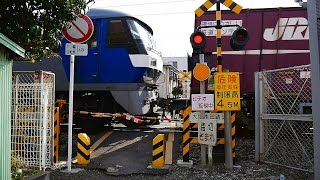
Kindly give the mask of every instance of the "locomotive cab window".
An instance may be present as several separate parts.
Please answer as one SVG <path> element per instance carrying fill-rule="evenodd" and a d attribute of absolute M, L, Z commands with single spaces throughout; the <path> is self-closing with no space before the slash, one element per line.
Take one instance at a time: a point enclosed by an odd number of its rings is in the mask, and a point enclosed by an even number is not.
<path fill-rule="evenodd" d="M 96 48 L 97 46 L 97 38 L 98 26 L 96 25 L 94 25 L 94 30 L 92 36 L 90 38 L 86 43 L 88 44 L 88 48 Z"/>
<path fill-rule="evenodd" d="M 127 32 L 125 27 L 122 21 L 120 20 L 110 20 L 109 23 L 108 29 L 107 44 L 111 46 L 118 45 L 127 45 L 129 41 Z"/>

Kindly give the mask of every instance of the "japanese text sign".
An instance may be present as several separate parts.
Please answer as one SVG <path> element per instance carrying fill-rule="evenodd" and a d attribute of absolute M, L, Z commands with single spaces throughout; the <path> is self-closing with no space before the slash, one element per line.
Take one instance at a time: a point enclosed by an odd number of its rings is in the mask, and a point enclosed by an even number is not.
<path fill-rule="evenodd" d="M 195 111 L 209 111 L 214 110 L 214 98 L 213 94 L 192 94 L 191 96 L 192 110 Z"/>
<path fill-rule="evenodd" d="M 215 79 L 214 77 L 215 83 L 214 82 L 215 89 L 215 106 L 216 110 L 221 111 L 235 111 L 240 110 L 240 85 L 239 72 L 218 72 L 220 73 L 215 73 Z"/>
<path fill-rule="evenodd" d="M 198 122 L 200 118 L 200 112 L 191 112 L 189 118 L 190 116 L 190 123 L 198 123 Z"/>
<path fill-rule="evenodd" d="M 223 124 L 224 122 L 224 113 L 205 113 L 205 117 L 204 118 L 206 119 L 215 121 L 218 124 Z M 200 114 L 200 112 L 191 112 L 190 115 L 190 122 L 193 123 L 198 123 L 199 119 L 201 119 Z"/>
<path fill-rule="evenodd" d="M 223 124 L 224 122 L 224 113 L 205 113 L 205 119 L 214 120 L 215 120 L 217 124 Z"/>
<path fill-rule="evenodd" d="M 216 138 L 217 132 L 217 125 L 216 121 L 211 120 L 207 119 L 199 119 L 198 126 L 198 140 L 200 144 L 215 145 L 216 145 L 216 141 L 217 137 Z"/>

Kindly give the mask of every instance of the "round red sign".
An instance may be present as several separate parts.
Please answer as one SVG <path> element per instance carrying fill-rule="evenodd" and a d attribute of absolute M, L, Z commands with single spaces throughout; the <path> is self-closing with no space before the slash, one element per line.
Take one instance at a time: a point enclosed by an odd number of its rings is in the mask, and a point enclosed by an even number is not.
<path fill-rule="evenodd" d="M 91 19 L 86 15 L 80 15 L 78 18 L 70 23 L 69 28 L 64 27 L 62 34 L 68 41 L 75 43 L 81 43 L 86 41 L 89 40 L 93 33 L 94 29 L 93 23 Z"/>

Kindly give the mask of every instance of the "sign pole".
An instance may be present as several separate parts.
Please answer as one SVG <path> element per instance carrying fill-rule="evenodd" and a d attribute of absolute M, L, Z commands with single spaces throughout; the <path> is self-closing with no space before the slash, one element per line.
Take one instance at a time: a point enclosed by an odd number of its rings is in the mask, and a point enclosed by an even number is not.
<path fill-rule="evenodd" d="M 224 114 L 225 118 L 224 120 L 225 128 L 224 132 L 225 138 L 225 165 L 227 169 L 231 170 L 233 166 L 232 151 L 232 146 L 231 129 L 231 121 L 230 123 L 231 112 L 229 111 L 225 111 Z"/>
<path fill-rule="evenodd" d="M 75 56 L 87 56 L 88 52 L 88 44 L 79 44 L 85 42 L 90 39 L 92 35 L 94 30 L 94 26 L 92 20 L 86 15 L 81 14 L 81 15 L 74 20 L 75 21 L 70 22 L 70 26 L 65 26 L 62 32 L 65 39 L 72 43 L 66 43 L 65 50 L 65 54 L 70 56 L 70 66 L 69 89 L 69 103 L 68 126 L 68 151 L 67 168 L 67 172 L 71 172 L 72 150 L 72 137 L 73 115 L 73 102 L 74 80 L 74 70 Z"/>
<path fill-rule="evenodd" d="M 201 162 L 202 166 L 205 166 L 206 164 L 206 148 L 205 144 L 201 144 L 200 147 L 201 145 Z M 205 81 L 200 81 L 200 94 L 205 94 Z M 199 54 L 199 61 L 202 65 L 204 62 L 204 54 L 200 53 L 202 54 Z M 200 111 L 200 118 L 203 119 L 205 118 L 205 111 Z"/>
<path fill-rule="evenodd" d="M 73 98 L 74 80 L 74 67 L 75 55 L 70 55 L 70 73 L 69 90 L 69 108 L 68 125 L 68 155 L 67 168 L 69 172 L 71 172 L 71 168 L 72 148 L 72 134 L 73 116 Z"/>

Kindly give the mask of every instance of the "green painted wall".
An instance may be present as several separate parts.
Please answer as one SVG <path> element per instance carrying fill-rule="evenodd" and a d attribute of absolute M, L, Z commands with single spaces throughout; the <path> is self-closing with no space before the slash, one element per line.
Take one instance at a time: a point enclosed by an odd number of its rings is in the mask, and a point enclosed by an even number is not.
<path fill-rule="evenodd" d="M 11 149 L 11 105 L 12 85 L 12 61 L 7 59 L 8 58 L 5 54 L 9 52 L 5 49 L 0 47 L 0 180 L 10 180 L 11 178 Z"/>

